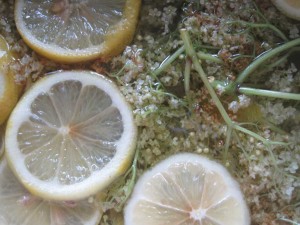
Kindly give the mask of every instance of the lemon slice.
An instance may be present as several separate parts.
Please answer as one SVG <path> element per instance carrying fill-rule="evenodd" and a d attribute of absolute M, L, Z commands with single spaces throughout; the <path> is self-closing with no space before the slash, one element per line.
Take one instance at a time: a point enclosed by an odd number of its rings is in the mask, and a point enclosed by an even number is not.
<path fill-rule="evenodd" d="M 300 1 L 298 0 L 272 0 L 273 4 L 283 13 L 287 16 L 289 17 L 300 21 Z"/>
<path fill-rule="evenodd" d="M 5 135 L 4 130 L 3 126 L 0 126 L 0 159 L 1 157 L 4 152 L 4 133 Z"/>
<path fill-rule="evenodd" d="M 41 79 L 30 88 L 21 99 L 13 111 L 8 121 L 7 126 L 5 140 L 6 156 L 14 172 L 27 189 L 32 193 L 45 199 L 60 200 L 77 200 L 94 194 L 108 185 L 119 176 L 124 173 L 131 163 L 135 151 L 136 135 L 136 128 L 130 107 L 115 85 L 103 76 L 89 71 L 66 71 L 52 74 Z"/>
<path fill-rule="evenodd" d="M 94 59 L 99 57 L 104 58 L 108 58 L 116 55 L 122 52 L 125 46 L 129 44 L 133 37 L 138 18 L 141 2 L 141 0 L 47 0 L 43 1 L 25 0 L 16 0 L 15 9 L 15 20 L 18 31 L 24 40 L 33 50 L 46 57 L 56 61 L 70 63 Z"/>
<path fill-rule="evenodd" d="M 101 214 L 95 201 L 91 198 L 87 200 L 58 202 L 51 202 L 43 200 L 30 194 L 20 183 L 9 168 L 4 158 L 0 163 L 0 225 L 21 225 L 19 224 L 27 225 L 60 225 L 64 224 L 81 225 L 94 225 L 98 224 L 101 218 Z"/>
<path fill-rule="evenodd" d="M 238 185 L 229 174 L 224 167 L 217 163 L 195 154 L 184 153 L 170 157 L 156 165 L 153 169 L 145 173 L 139 180 L 136 185 L 131 198 L 128 203 L 125 209 L 125 225 L 164 225 L 166 224 L 179 225 L 246 225 L 250 224 L 248 209 Z"/>
<path fill-rule="evenodd" d="M 12 59 L 12 57 L 10 53 L 9 47 L 5 39 L 0 35 L 0 124 L 3 124 L 6 120 L 14 107 L 18 100 L 19 94 L 19 90 L 18 86 L 15 82 L 14 77 L 10 70 L 9 71 L 8 66 Z"/>

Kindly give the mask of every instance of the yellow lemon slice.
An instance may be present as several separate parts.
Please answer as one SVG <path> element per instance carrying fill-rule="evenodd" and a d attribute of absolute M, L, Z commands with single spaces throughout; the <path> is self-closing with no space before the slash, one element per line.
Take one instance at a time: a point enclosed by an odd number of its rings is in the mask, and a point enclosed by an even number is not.
<path fill-rule="evenodd" d="M 106 58 L 119 54 L 129 44 L 133 37 L 137 22 L 141 3 L 141 0 L 53 0 L 36 1 L 32 0 L 16 0 L 15 7 L 15 20 L 18 31 L 25 41 L 33 50 L 46 57 L 56 61 L 70 63 L 78 62 L 95 59 L 99 57 Z"/>
<path fill-rule="evenodd" d="M 32 193 L 45 199 L 60 200 L 75 200 L 85 198 L 96 193 L 107 186 L 130 166 L 135 149 L 136 137 L 136 130 L 131 109 L 122 95 L 114 84 L 103 76 L 89 71 L 66 71 L 52 74 L 41 79 L 30 88 L 21 99 L 13 111 L 7 123 L 5 142 L 6 154 L 8 161 L 16 175 L 27 189 Z"/>
<path fill-rule="evenodd" d="M 177 225 L 249 225 L 250 222 L 248 209 L 238 185 L 222 165 L 195 154 L 183 153 L 170 157 L 156 165 L 154 168 L 144 174 L 138 181 L 134 189 L 132 196 L 125 209 L 125 225 L 164 225 L 168 224 Z"/>
<path fill-rule="evenodd" d="M 300 20 L 300 1 L 298 0 L 272 0 L 273 4 L 283 13 L 287 16 L 294 19 L 299 20 Z"/>
<path fill-rule="evenodd" d="M 11 72 L 8 67 L 9 63 L 12 61 L 12 57 L 10 53 L 9 47 L 5 39 L 0 35 L 0 125 L 4 123 L 8 117 L 18 100 L 20 87 L 19 89 L 18 85 L 15 82 L 13 74 Z"/>
<path fill-rule="evenodd" d="M 3 225 L 55 225 L 69 224 L 76 225 L 96 225 L 100 222 L 101 214 L 96 203 L 93 199 L 77 201 L 53 202 L 46 201 L 32 195 L 21 185 L 8 166 L 4 158 L 0 163 L 0 224 Z"/>
<path fill-rule="evenodd" d="M 5 135 L 4 131 L 4 127 L 2 126 L 0 126 L 0 159 L 1 157 L 4 152 L 4 133 Z"/>

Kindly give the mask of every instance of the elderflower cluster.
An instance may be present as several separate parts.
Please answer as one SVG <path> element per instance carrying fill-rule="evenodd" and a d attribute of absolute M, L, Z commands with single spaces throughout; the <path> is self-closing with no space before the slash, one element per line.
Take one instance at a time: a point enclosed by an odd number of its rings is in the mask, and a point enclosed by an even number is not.
<path fill-rule="evenodd" d="M 278 102 L 274 103 L 267 101 L 264 106 L 261 107 L 263 113 L 266 119 L 267 117 L 269 121 L 275 124 L 281 124 L 285 121 L 289 119 L 293 119 L 295 118 L 295 114 L 297 110 L 297 109 L 291 106 L 285 107 L 282 102 Z"/>
<path fill-rule="evenodd" d="M 299 84 L 300 86 L 300 72 L 297 68 L 294 63 L 290 63 L 290 65 L 286 68 L 279 68 L 274 71 L 270 77 L 266 82 L 266 85 L 272 89 L 273 90 L 275 90 L 285 92 L 295 92 L 295 93 L 299 91 L 299 87 L 298 89 L 294 88 L 298 86 L 297 84 Z M 295 84 L 297 85 L 292 85 Z"/>
<path fill-rule="evenodd" d="M 230 104 L 229 102 L 228 109 L 231 111 L 235 113 L 237 113 L 237 111 L 241 108 L 245 108 L 249 106 L 251 102 L 251 99 L 245 95 L 239 95 L 238 98 L 238 100 L 234 101 L 233 100 Z"/>

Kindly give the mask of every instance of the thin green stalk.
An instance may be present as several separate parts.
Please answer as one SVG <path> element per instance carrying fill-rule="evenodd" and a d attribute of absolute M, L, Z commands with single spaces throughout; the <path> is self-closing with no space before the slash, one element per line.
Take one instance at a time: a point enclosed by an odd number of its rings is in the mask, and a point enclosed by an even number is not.
<path fill-rule="evenodd" d="M 152 73 L 155 77 L 159 76 L 161 73 L 162 72 L 174 61 L 184 52 L 184 46 L 181 47 L 174 53 L 170 56 L 165 59 L 160 65 L 157 69 L 155 69 Z"/>
<path fill-rule="evenodd" d="M 265 23 L 269 24 L 269 22 L 260 10 L 256 3 L 255 2 L 254 0 L 253 3 L 253 4 L 255 8 L 255 12 L 265 21 Z"/>
<path fill-rule="evenodd" d="M 183 29 L 180 30 L 182 41 L 183 39 L 185 49 L 187 54 L 191 59 L 193 63 L 194 67 L 194 68 L 198 73 L 200 77 L 208 91 L 212 98 L 215 104 L 222 116 L 224 120 L 229 127 L 231 127 L 233 123 L 227 113 L 218 97 L 213 88 L 210 84 L 208 79 L 199 61 L 196 53 L 193 47 L 192 47 L 190 38 L 187 32 L 187 30 Z"/>
<path fill-rule="evenodd" d="M 237 91 L 236 90 L 237 86 L 243 83 L 248 77 L 251 73 L 268 60 L 274 56 L 282 52 L 298 45 L 300 45 L 300 38 L 298 38 L 281 45 L 280 46 L 266 52 L 259 56 L 237 77 L 236 81 L 230 84 L 226 87 L 226 91 L 231 92 Z"/>
<path fill-rule="evenodd" d="M 300 94 L 288 93 L 278 91 L 274 91 L 259 89 L 247 87 L 239 87 L 238 89 L 239 93 L 241 93 L 247 95 L 253 95 L 269 97 L 285 99 L 291 100 L 295 100 L 300 101 Z"/>
<path fill-rule="evenodd" d="M 153 89 L 150 85 L 151 91 L 151 92 L 162 95 L 168 96 L 175 99 L 179 101 L 181 105 L 187 109 L 189 109 L 188 105 L 180 98 L 175 95 L 171 93 L 159 90 Z"/>
<path fill-rule="evenodd" d="M 232 135 L 233 129 L 233 127 L 232 126 L 228 126 L 228 128 L 226 134 L 225 149 L 224 153 L 225 155 L 224 154 L 225 157 L 223 158 L 227 159 L 228 157 L 228 152 L 229 148 Z"/>
<path fill-rule="evenodd" d="M 283 218 L 279 218 L 278 220 L 282 221 L 287 222 L 293 225 L 300 225 L 300 223 L 296 222 L 298 221 L 293 221 L 289 219 Z"/>
<path fill-rule="evenodd" d="M 260 141 L 264 144 L 268 144 L 281 145 L 288 145 L 288 143 L 280 142 L 271 141 L 264 138 L 254 132 L 251 131 L 236 124 L 233 124 L 234 127 L 233 128 L 240 131 L 253 137 Z"/>
<path fill-rule="evenodd" d="M 277 27 L 273 25 L 268 23 L 262 24 L 253 23 L 244 21 L 230 21 L 226 23 L 229 24 L 240 24 L 244 26 L 246 26 L 252 28 L 263 28 L 263 29 L 267 28 L 272 30 L 276 33 L 277 33 L 278 36 L 285 41 L 287 41 L 289 40 L 285 35 L 284 33 L 280 31 Z"/>
<path fill-rule="evenodd" d="M 265 68 L 261 69 L 256 73 L 255 72 L 255 76 L 257 76 L 257 77 L 274 69 L 274 67 L 276 67 L 280 65 L 289 59 L 287 58 L 290 57 L 293 53 L 298 52 L 300 52 L 300 47 L 295 47 L 293 48 L 274 62 L 272 62 L 272 63 L 265 66 L 263 67 Z"/>
<path fill-rule="evenodd" d="M 115 207 L 116 209 L 116 211 L 120 211 L 124 208 L 123 207 L 127 201 L 133 190 L 135 183 L 137 175 L 137 162 L 139 154 L 139 148 L 137 148 L 135 154 L 132 164 L 130 168 L 126 173 L 124 177 L 126 178 L 130 173 L 131 175 L 131 177 L 129 183 L 125 192 L 125 198 Z"/>
<path fill-rule="evenodd" d="M 245 149 L 242 143 L 241 142 L 241 141 L 236 131 L 234 129 L 233 131 L 233 135 L 236 141 L 242 150 L 244 154 L 245 155 L 247 160 L 250 161 L 250 156 L 249 154 Z"/>
<path fill-rule="evenodd" d="M 207 45 L 199 44 L 194 47 L 197 49 L 201 48 L 199 49 L 213 50 L 218 51 L 221 49 L 218 47 Z"/>
<path fill-rule="evenodd" d="M 192 63 L 190 59 L 188 58 L 187 57 L 186 61 L 184 73 L 184 84 L 185 94 L 187 95 L 189 93 L 190 89 L 190 75 Z"/>
<path fill-rule="evenodd" d="M 280 65 L 286 61 L 290 55 L 290 53 L 288 53 L 283 56 L 279 58 L 279 59 L 272 63 L 267 65 L 266 66 L 255 73 L 255 76 L 258 77 L 261 75 L 262 75 L 270 71 L 274 70 L 274 68 Z"/>
<path fill-rule="evenodd" d="M 197 55 L 194 49 L 191 44 L 190 38 L 187 32 L 187 30 L 184 29 L 180 30 L 182 40 L 183 40 L 187 55 L 190 57 L 193 63 L 194 68 L 198 73 L 200 77 L 212 98 L 215 104 L 223 118 L 228 127 L 229 131 L 231 129 L 235 129 L 240 131 L 253 137 L 265 144 L 267 144 L 288 145 L 288 143 L 270 141 L 251 131 L 247 129 L 242 127 L 231 120 L 222 104 L 210 83 L 209 82 L 203 69 L 201 65 L 198 60 Z"/>
<path fill-rule="evenodd" d="M 223 62 L 221 59 L 213 55 L 201 52 L 198 52 L 197 55 L 199 59 L 207 60 L 210 61 L 222 64 Z"/>
<path fill-rule="evenodd" d="M 279 59 L 274 62 L 272 62 L 272 63 L 265 66 L 266 67 L 258 71 L 255 75 L 258 76 L 262 74 L 272 70 L 276 67 L 280 65 L 286 61 L 287 61 L 289 56 L 293 54 L 294 52 L 298 52 L 300 51 L 300 47 L 295 47 L 292 49 L 283 56 L 279 58 Z"/>
<path fill-rule="evenodd" d="M 234 56 L 232 57 L 232 61 L 242 58 L 249 58 L 253 59 L 255 57 L 254 53 L 253 55 L 242 55 L 238 54 L 240 55 Z"/>

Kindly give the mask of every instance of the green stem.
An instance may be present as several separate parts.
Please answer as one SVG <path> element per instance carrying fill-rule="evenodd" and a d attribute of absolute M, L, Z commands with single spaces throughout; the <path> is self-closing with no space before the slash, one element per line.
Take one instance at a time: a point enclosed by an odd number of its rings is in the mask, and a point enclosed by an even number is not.
<path fill-rule="evenodd" d="M 286 93 L 278 91 L 273 91 L 260 89 L 245 87 L 242 87 L 238 88 L 238 91 L 243 94 L 248 95 L 253 95 L 269 97 L 285 99 L 291 100 L 295 100 L 300 101 L 300 94 L 288 93 Z"/>
<path fill-rule="evenodd" d="M 215 104 L 223 118 L 228 127 L 230 133 L 232 132 L 232 128 L 238 130 L 255 138 L 265 144 L 267 144 L 288 145 L 287 143 L 270 141 L 255 133 L 247 129 L 242 127 L 231 120 L 222 104 L 210 83 L 209 82 L 203 69 L 201 65 L 198 60 L 197 55 L 194 49 L 191 44 L 190 38 L 186 30 L 182 29 L 183 30 L 180 30 L 182 40 L 183 40 L 185 48 L 187 54 L 191 59 L 193 63 L 194 68 L 198 73 L 200 77 L 212 98 Z M 229 141 L 227 141 L 228 145 Z"/>
<path fill-rule="evenodd" d="M 260 10 L 256 3 L 255 2 L 254 0 L 253 3 L 253 4 L 255 8 L 255 12 L 265 21 L 265 23 L 269 24 L 269 22 Z"/>
<path fill-rule="evenodd" d="M 198 73 L 200 77 L 208 91 L 212 98 L 215 104 L 222 116 L 227 125 L 230 127 L 234 124 L 233 123 L 227 113 L 218 97 L 213 88 L 210 84 L 208 79 L 200 63 L 199 62 L 197 55 L 194 49 L 191 44 L 190 38 L 187 32 L 187 30 L 183 29 L 180 30 L 182 41 L 183 39 L 185 49 L 187 54 L 188 54 L 192 61 L 194 66 L 194 68 Z"/>
<path fill-rule="evenodd" d="M 300 225 L 300 223 L 299 223 L 295 221 L 293 221 L 289 219 L 283 218 L 279 218 L 281 219 L 277 219 L 279 220 L 290 223 L 290 224 L 295 225 Z"/>
<path fill-rule="evenodd" d="M 245 81 L 250 74 L 265 62 L 274 56 L 282 52 L 295 46 L 300 45 L 300 38 L 299 38 L 288 42 L 278 47 L 268 51 L 257 57 L 241 74 L 237 77 L 236 81 L 235 81 L 226 87 L 226 91 L 231 92 L 237 91 L 236 90 L 237 86 Z"/>
<path fill-rule="evenodd" d="M 228 152 L 229 148 L 232 135 L 233 129 L 233 127 L 232 126 L 228 126 L 228 128 L 226 134 L 225 149 L 225 157 L 224 157 L 227 161 L 228 157 Z"/>
<path fill-rule="evenodd" d="M 285 41 L 288 41 L 288 39 L 284 34 L 284 33 L 280 31 L 277 27 L 273 25 L 268 23 L 262 24 L 253 23 L 244 21 L 229 21 L 231 22 L 227 22 L 227 24 L 240 24 L 244 26 L 247 26 L 251 28 L 263 28 L 263 29 L 267 28 L 272 30 L 276 33 L 277 33 L 278 36 Z"/>
<path fill-rule="evenodd" d="M 137 148 L 135 154 L 132 164 L 130 168 L 126 173 L 124 177 L 126 178 L 130 173 L 131 175 L 131 177 L 129 183 L 125 192 L 125 198 L 120 202 L 118 206 L 116 206 L 117 211 L 121 211 L 123 207 L 127 201 L 133 190 L 135 183 L 137 175 L 137 162 L 139 154 L 139 148 Z"/>
<path fill-rule="evenodd" d="M 184 46 L 181 47 L 174 53 L 170 56 L 165 59 L 160 65 L 157 69 L 154 70 L 152 74 L 156 77 L 160 75 L 162 71 L 163 71 L 174 61 L 184 52 Z"/>
<path fill-rule="evenodd" d="M 187 57 L 186 61 L 184 73 L 184 84 L 185 94 L 187 95 L 190 90 L 190 76 L 191 68 L 192 64 L 190 59 L 188 58 Z"/>
<path fill-rule="evenodd" d="M 199 44 L 195 46 L 195 49 L 200 49 L 213 50 L 218 51 L 221 49 L 218 47 L 207 45 Z"/>
<path fill-rule="evenodd" d="M 281 142 L 270 141 L 262 137 L 254 132 L 251 131 L 236 124 L 232 124 L 235 126 L 233 128 L 240 131 L 253 137 L 260 141 L 264 144 L 268 144 L 281 145 L 288 145 L 287 143 Z"/>
<path fill-rule="evenodd" d="M 250 161 L 250 156 L 249 154 L 245 149 L 242 143 L 241 142 L 241 141 L 236 131 L 234 130 L 233 129 L 233 134 L 236 141 L 242 150 L 244 154 L 245 155 L 247 160 Z"/>
<path fill-rule="evenodd" d="M 274 62 L 268 65 L 267 65 L 263 68 L 259 70 L 255 73 L 255 76 L 258 77 L 270 71 L 274 70 L 274 68 L 280 65 L 286 61 L 290 55 L 290 53 L 288 53 L 284 55 Z"/>
<path fill-rule="evenodd" d="M 274 62 L 268 65 L 267 66 L 256 73 L 256 76 L 258 76 L 262 74 L 272 70 L 276 67 L 280 65 L 286 61 L 287 61 L 289 56 L 296 52 L 299 52 L 300 51 L 300 47 L 295 47 L 292 49 L 287 53 Z"/>
<path fill-rule="evenodd" d="M 201 52 L 198 52 L 197 55 L 199 59 L 201 59 L 210 61 L 218 63 L 221 63 L 222 65 L 223 61 L 221 59 L 213 55 Z"/>

